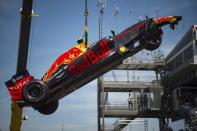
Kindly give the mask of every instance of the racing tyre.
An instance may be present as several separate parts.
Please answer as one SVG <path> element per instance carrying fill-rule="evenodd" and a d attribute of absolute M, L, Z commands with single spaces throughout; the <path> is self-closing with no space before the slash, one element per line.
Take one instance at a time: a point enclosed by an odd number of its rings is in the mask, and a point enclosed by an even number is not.
<path fill-rule="evenodd" d="M 24 86 L 23 91 L 23 93 L 24 101 L 29 104 L 33 106 L 39 106 L 41 105 L 45 102 L 49 95 L 49 89 L 47 85 L 42 81 L 38 80 L 33 80 L 29 82 Z"/>
<path fill-rule="evenodd" d="M 55 102 L 51 102 L 40 107 L 36 107 L 36 111 L 37 109 L 39 113 L 40 111 L 40 113 L 45 115 L 49 115 L 53 113 L 57 110 L 59 103 L 58 101 L 53 101 Z"/>
<path fill-rule="evenodd" d="M 152 35 L 148 35 L 148 38 L 146 35 L 144 39 L 140 40 L 140 44 L 143 44 L 145 49 L 149 51 L 152 51 L 156 49 L 161 45 L 162 39 L 162 35 L 163 33 L 161 29 L 159 30 L 158 30 L 152 33 L 149 33 Z"/>

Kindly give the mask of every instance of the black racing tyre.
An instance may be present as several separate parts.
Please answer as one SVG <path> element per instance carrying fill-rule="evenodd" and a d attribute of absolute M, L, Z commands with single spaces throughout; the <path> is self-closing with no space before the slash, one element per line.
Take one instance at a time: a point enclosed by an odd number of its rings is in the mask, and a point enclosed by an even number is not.
<path fill-rule="evenodd" d="M 144 44 L 146 44 L 145 49 L 149 51 L 152 51 L 157 49 L 161 44 L 162 39 L 160 38 L 156 38 L 158 39 L 155 39 L 147 41 L 148 42 Z"/>
<path fill-rule="evenodd" d="M 162 39 L 162 35 L 163 33 L 161 29 L 158 30 L 154 31 L 156 32 L 152 32 L 147 35 L 145 35 L 143 39 L 139 41 L 141 45 L 142 44 L 143 44 L 145 49 L 151 51 L 155 50 L 156 49 L 161 45 Z"/>
<path fill-rule="evenodd" d="M 49 115 L 53 113 L 57 110 L 59 103 L 58 101 L 53 101 L 55 102 L 51 102 L 40 107 L 36 107 L 35 109 L 39 111 L 37 112 L 41 112 L 40 113 L 45 115 Z"/>
<path fill-rule="evenodd" d="M 43 104 L 45 102 L 49 95 L 49 89 L 48 87 L 43 81 L 39 80 L 33 80 L 29 82 L 24 86 L 23 91 L 23 97 L 25 102 L 33 106 L 39 106 Z"/>

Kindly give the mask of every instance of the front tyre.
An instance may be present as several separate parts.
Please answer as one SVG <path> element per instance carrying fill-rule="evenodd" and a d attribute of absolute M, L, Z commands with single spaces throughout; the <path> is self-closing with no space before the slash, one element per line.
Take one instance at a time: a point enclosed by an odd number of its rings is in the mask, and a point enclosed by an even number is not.
<path fill-rule="evenodd" d="M 49 115 L 53 113 L 57 110 L 59 103 L 58 101 L 53 101 L 55 102 L 51 102 L 40 107 L 36 107 L 35 109 L 39 111 L 38 112 L 45 115 Z"/>
<path fill-rule="evenodd" d="M 33 106 L 39 106 L 43 104 L 45 102 L 49 95 L 49 89 L 47 85 L 42 81 L 38 80 L 33 80 L 29 82 L 24 86 L 23 91 L 23 97 L 25 102 Z"/>
<path fill-rule="evenodd" d="M 150 32 L 143 37 L 139 42 L 141 44 L 143 44 L 145 49 L 149 51 L 152 51 L 157 49 L 161 45 L 162 39 L 162 35 L 163 33 L 161 29 L 159 29 L 153 32 Z"/>

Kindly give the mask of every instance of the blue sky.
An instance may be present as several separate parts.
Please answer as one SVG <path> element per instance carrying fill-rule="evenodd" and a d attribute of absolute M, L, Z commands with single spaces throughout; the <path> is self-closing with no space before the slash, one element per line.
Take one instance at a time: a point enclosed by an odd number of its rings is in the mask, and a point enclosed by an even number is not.
<path fill-rule="evenodd" d="M 41 78 L 54 60 L 62 53 L 73 46 L 77 39 L 83 35 L 84 20 L 83 9 L 83 0 L 56 0 L 58 1 L 50 0 L 35 0 L 34 5 L 34 11 L 40 16 L 32 18 L 32 25 L 30 43 L 30 51 L 28 59 L 28 71 L 37 78 Z M 137 22 L 139 18 L 147 15 L 150 17 L 155 17 L 155 10 L 159 10 L 158 16 L 173 15 L 179 15 L 183 16 L 183 20 L 175 31 L 172 31 L 165 27 L 163 41 L 161 48 L 167 54 L 175 45 L 181 37 L 192 24 L 197 24 L 197 18 L 195 12 L 197 12 L 197 0 L 140 0 L 136 1 L 132 0 L 107 0 L 107 3 L 104 16 L 104 25 L 103 36 L 111 35 L 110 30 L 115 28 L 115 24 L 114 11 L 116 6 L 118 6 L 120 10 L 118 25 L 118 32 L 129 26 Z M 80 130 L 89 131 L 93 131 L 97 129 L 97 122 L 96 85 L 96 81 L 94 81 L 66 97 L 60 101 L 60 105 L 57 112 L 49 116 L 44 116 L 30 108 L 25 109 L 25 114 L 29 115 L 29 120 L 24 122 L 22 130 L 35 131 L 33 130 L 41 131 L 45 130 L 48 131 L 61 130 L 61 123 L 64 123 L 65 130 L 74 131 Z M 0 128 L 4 131 L 8 130 L 10 118 L 10 104 L 11 102 L 7 91 L 4 84 L 15 72 L 16 68 L 17 53 L 18 47 L 20 23 L 20 17 L 19 10 L 22 4 L 22 0 L 0 0 L 0 61 L 1 59 L 0 68 Z M 89 15 L 88 19 L 89 27 L 89 39 L 90 43 L 98 40 L 98 8 L 96 5 L 97 0 L 88 0 Z M 132 8 L 132 14 L 127 13 Z"/>

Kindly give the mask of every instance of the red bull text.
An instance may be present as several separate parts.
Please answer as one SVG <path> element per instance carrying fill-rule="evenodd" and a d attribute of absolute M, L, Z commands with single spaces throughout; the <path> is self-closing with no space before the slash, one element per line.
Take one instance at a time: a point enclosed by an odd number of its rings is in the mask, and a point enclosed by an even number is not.
<path fill-rule="evenodd" d="M 50 78 L 54 73 L 55 72 L 56 72 L 59 66 L 63 64 L 68 64 L 78 57 L 82 54 L 83 54 L 83 51 L 78 48 L 75 47 L 71 49 L 66 52 L 56 59 L 56 60 L 52 65 L 44 76 L 43 79 L 43 81 L 48 81 Z"/>
<path fill-rule="evenodd" d="M 90 50 L 86 53 L 82 59 L 83 59 L 80 63 L 76 64 L 73 64 L 68 67 L 69 73 L 70 71 L 71 76 L 75 76 L 75 75 L 79 74 L 90 67 L 90 66 L 95 64 L 106 57 L 107 57 L 111 54 L 111 50 L 106 40 L 103 40 L 99 42 L 99 48 L 101 49 L 96 51 Z"/>

